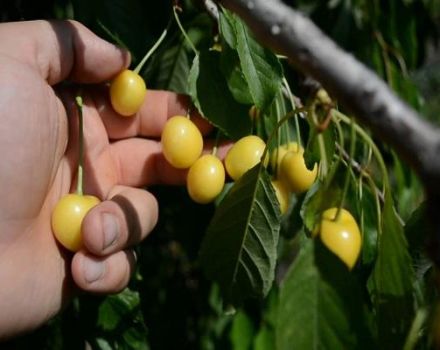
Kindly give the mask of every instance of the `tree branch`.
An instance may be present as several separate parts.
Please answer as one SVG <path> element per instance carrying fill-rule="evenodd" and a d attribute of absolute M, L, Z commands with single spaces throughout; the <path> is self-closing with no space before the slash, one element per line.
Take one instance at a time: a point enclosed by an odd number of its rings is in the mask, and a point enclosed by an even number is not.
<path fill-rule="evenodd" d="M 440 133 L 438 127 L 430 124 L 421 118 L 418 113 L 397 97 L 380 78 L 349 54 L 343 51 L 330 39 L 308 18 L 277 0 L 217 0 L 224 6 L 239 15 L 247 24 L 262 43 L 278 53 L 286 56 L 299 70 L 320 82 L 324 88 L 358 119 L 384 141 L 394 148 L 402 158 L 408 162 L 424 182 L 428 201 L 427 214 L 431 223 L 431 233 L 429 240 L 428 249 L 436 265 L 440 267 L 440 217 L 438 213 L 440 208 Z"/>
<path fill-rule="evenodd" d="M 218 21 L 219 17 L 219 10 L 217 4 L 213 1 L 215 0 L 203 0 L 203 4 L 208 14 L 213 18 Z"/>
<path fill-rule="evenodd" d="M 221 0 L 220 3 L 240 16 L 250 27 L 261 42 L 278 53 L 287 56 L 298 69 L 318 80 L 326 90 L 384 141 L 392 146 L 415 170 L 423 180 L 428 190 L 440 194 L 440 133 L 438 129 L 424 120 L 410 107 L 396 96 L 381 79 L 352 56 L 341 49 L 330 39 L 308 18 L 277 0 Z"/>

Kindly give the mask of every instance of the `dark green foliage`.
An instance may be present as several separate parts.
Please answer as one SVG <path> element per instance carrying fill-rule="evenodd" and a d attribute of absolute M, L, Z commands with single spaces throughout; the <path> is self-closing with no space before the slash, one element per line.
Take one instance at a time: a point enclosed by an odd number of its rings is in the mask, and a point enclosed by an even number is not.
<path fill-rule="evenodd" d="M 429 232 L 425 216 L 423 188 L 415 175 L 393 151 L 378 143 L 391 183 L 386 184 L 379 162 L 371 154 L 371 145 L 357 138 L 353 160 L 339 150 L 348 151 L 350 127 L 333 123 L 319 131 L 309 113 L 301 113 L 298 120 L 307 165 L 327 159 L 327 168 L 309 191 L 299 196 L 292 195 L 290 210 L 282 219 L 270 181 L 275 170 L 257 165 L 235 184 L 230 184 L 214 204 L 203 206 L 192 203 L 183 187 L 150 187 L 160 204 L 160 220 L 151 235 L 137 247 L 138 265 L 128 288 L 116 295 L 104 296 L 80 295 L 59 315 L 35 332 L 16 339 L 7 344 L 16 349 L 82 349 L 87 344 L 93 349 L 206 349 L 261 350 L 284 349 L 401 349 L 426 349 L 431 346 L 428 322 L 424 318 L 413 336 L 409 331 L 415 319 L 431 308 L 437 297 L 431 264 L 424 250 Z M 40 18 L 75 18 L 104 38 L 130 50 L 135 66 L 171 20 L 168 36 L 142 71 L 149 89 L 165 89 L 189 95 L 197 109 L 227 138 L 235 140 L 252 132 L 266 140 L 276 133 L 277 122 L 293 109 L 282 83 L 285 76 L 299 102 L 309 108 L 314 96 L 304 86 L 301 74 L 254 39 L 249 29 L 233 14 L 222 9 L 219 24 L 205 13 L 200 1 L 177 1 L 183 10 L 179 16 L 197 51 L 193 51 L 173 20 L 172 1 L 112 0 L 47 0 L 43 1 L 0 1 L 1 21 Z M 304 11 L 333 39 L 375 71 L 404 99 L 433 120 L 439 120 L 440 68 L 434 63 L 424 66 L 427 44 L 436 38 L 435 22 L 440 16 L 440 6 L 436 0 L 365 0 L 343 1 L 298 0 L 286 2 Z M 340 204 L 347 170 L 350 177 L 344 204 L 358 221 L 363 237 L 361 257 L 351 272 L 317 240 L 309 238 L 323 210 Z M 291 119 L 280 128 L 269 148 L 297 139 L 295 120 Z M 320 105 L 315 107 L 317 120 L 321 123 L 326 119 L 326 107 Z M 259 116 L 252 121 L 247 112 L 252 105 L 258 106 Z"/>

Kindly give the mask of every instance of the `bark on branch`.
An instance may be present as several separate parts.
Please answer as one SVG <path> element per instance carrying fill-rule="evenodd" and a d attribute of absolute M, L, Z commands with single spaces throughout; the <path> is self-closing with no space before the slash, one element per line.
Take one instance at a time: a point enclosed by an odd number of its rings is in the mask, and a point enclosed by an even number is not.
<path fill-rule="evenodd" d="M 250 27 L 261 42 L 278 53 L 287 56 L 298 69 L 318 80 L 324 88 L 357 118 L 383 140 L 388 143 L 412 166 L 425 182 L 427 189 L 440 194 L 440 130 L 423 120 L 413 109 L 397 97 L 380 78 L 352 56 L 341 49 L 330 39 L 308 18 L 278 0 L 221 0 L 220 3 L 240 16 Z"/>
<path fill-rule="evenodd" d="M 287 56 L 299 70 L 319 81 L 326 90 L 334 97 L 362 123 L 367 126 L 379 137 L 395 149 L 402 158 L 406 160 L 419 175 L 424 183 L 428 199 L 428 213 L 432 226 L 429 248 L 433 260 L 440 266 L 440 177 L 440 128 L 425 121 L 418 113 L 396 96 L 380 78 L 351 55 L 345 52 L 330 39 L 308 18 L 278 0 L 217 0 L 225 7 L 239 15 L 247 24 L 262 43 L 280 54 Z"/>

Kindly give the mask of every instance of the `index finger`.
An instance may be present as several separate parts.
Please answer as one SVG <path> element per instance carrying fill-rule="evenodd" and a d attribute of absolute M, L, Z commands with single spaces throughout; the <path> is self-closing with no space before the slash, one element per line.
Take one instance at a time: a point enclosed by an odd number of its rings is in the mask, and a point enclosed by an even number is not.
<path fill-rule="evenodd" d="M 191 103 L 190 99 L 187 95 L 177 94 L 169 91 L 157 90 L 148 90 L 145 100 L 138 113 L 130 117 L 123 117 L 113 110 L 108 97 L 108 87 L 102 86 L 91 91 L 93 101 L 106 129 L 110 139 L 121 139 L 139 136 L 156 138 L 160 136 L 167 120 L 176 115 L 185 115 L 189 112 L 192 120 L 203 134 L 207 134 L 212 128 L 206 119 L 202 118 L 195 107 Z"/>
<path fill-rule="evenodd" d="M 127 51 L 117 47 L 100 38 L 79 22 L 73 21 L 49 21 L 40 20 L 36 21 L 13 22 L 0 24 L 0 54 L 8 55 L 35 68 L 50 85 L 54 85 L 67 78 L 71 79 L 76 82 L 87 83 L 96 83 L 109 80 L 130 63 L 130 56 Z"/>

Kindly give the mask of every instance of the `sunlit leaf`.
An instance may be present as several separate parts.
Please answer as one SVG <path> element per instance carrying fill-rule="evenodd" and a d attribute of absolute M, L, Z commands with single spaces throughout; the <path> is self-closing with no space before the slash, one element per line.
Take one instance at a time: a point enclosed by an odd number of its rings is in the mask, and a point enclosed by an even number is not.
<path fill-rule="evenodd" d="M 108 331 L 113 330 L 118 326 L 120 321 L 129 315 L 133 313 L 135 309 L 139 306 L 140 301 L 138 293 L 130 290 L 126 289 L 120 293 L 106 298 L 99 308 L 97 324 L 104 330 Z"/>
<path fill-rule="evenodd" d="M 220 34 L 227 45 L 232 49 L 236 49 L 237 43 L 237 38 L 236 34 L 235 23 L 237 20 L 233 14 L 229 11 L 223 10 L 220 14 L 219 22 Z"/>
<path fill-rule="evenodd" d="M 254 340 L 253 349 L 256 350 L 270 350 L 274 349 L 275 337 L 274 330 L 266 326 L 263 326 L 259 331 L 256 336 Z"/>
<path fill-rule="evenodd" d="M 249 88 L 249 91 L 255 105 L 261 110 L 265 110 L 272 102 L 281 87 L 283 74 L 281 65 L 274 53 L 260 45 L 253 37 L 251 33 L 240 18 L 224 9 L 221 14 L 220 25 L 221 33 L 225 41 L 231 49 L 235 49 L 239 57 L 240 67 Z"/>
<path fill-rule="evenodd" d="M 237 34 L 237 50 L 240 60 L 242 71 L 248 83 L 250 91 L 256 106 L 261 110 L 265 110 L 272 102 L 275 96 L 278 92 L 281 86 L 282 78 L 282 69 L 281 65 L 276 57 L 273 53 L 256 42 L 245 25 L 241 22 L 237 21 L 235 26 Z"/>
<path fill-rule="evenodd" d="M 225 46 L 221 53 L 221 58 L 220 63 L 222 72 L 225 76 L 229 88 L 232 94 L 237 101 L 244 104 L 252 104 L 253 100 L 251 95 L 249 91 L 249 87 L 241 69 L 239 58 L 237 53 L 235 50 L 231 50 L 228 46 Z"/>
<path fill-rule="evenodd" d="M 244 312 L 240 310 L 235 315 L 233 320 L 231 329 L 230 334 L 230 339 L 233 350 L 250 350 L 254 335 L 254 326 L 252 321 L 250 317 Z"/>

